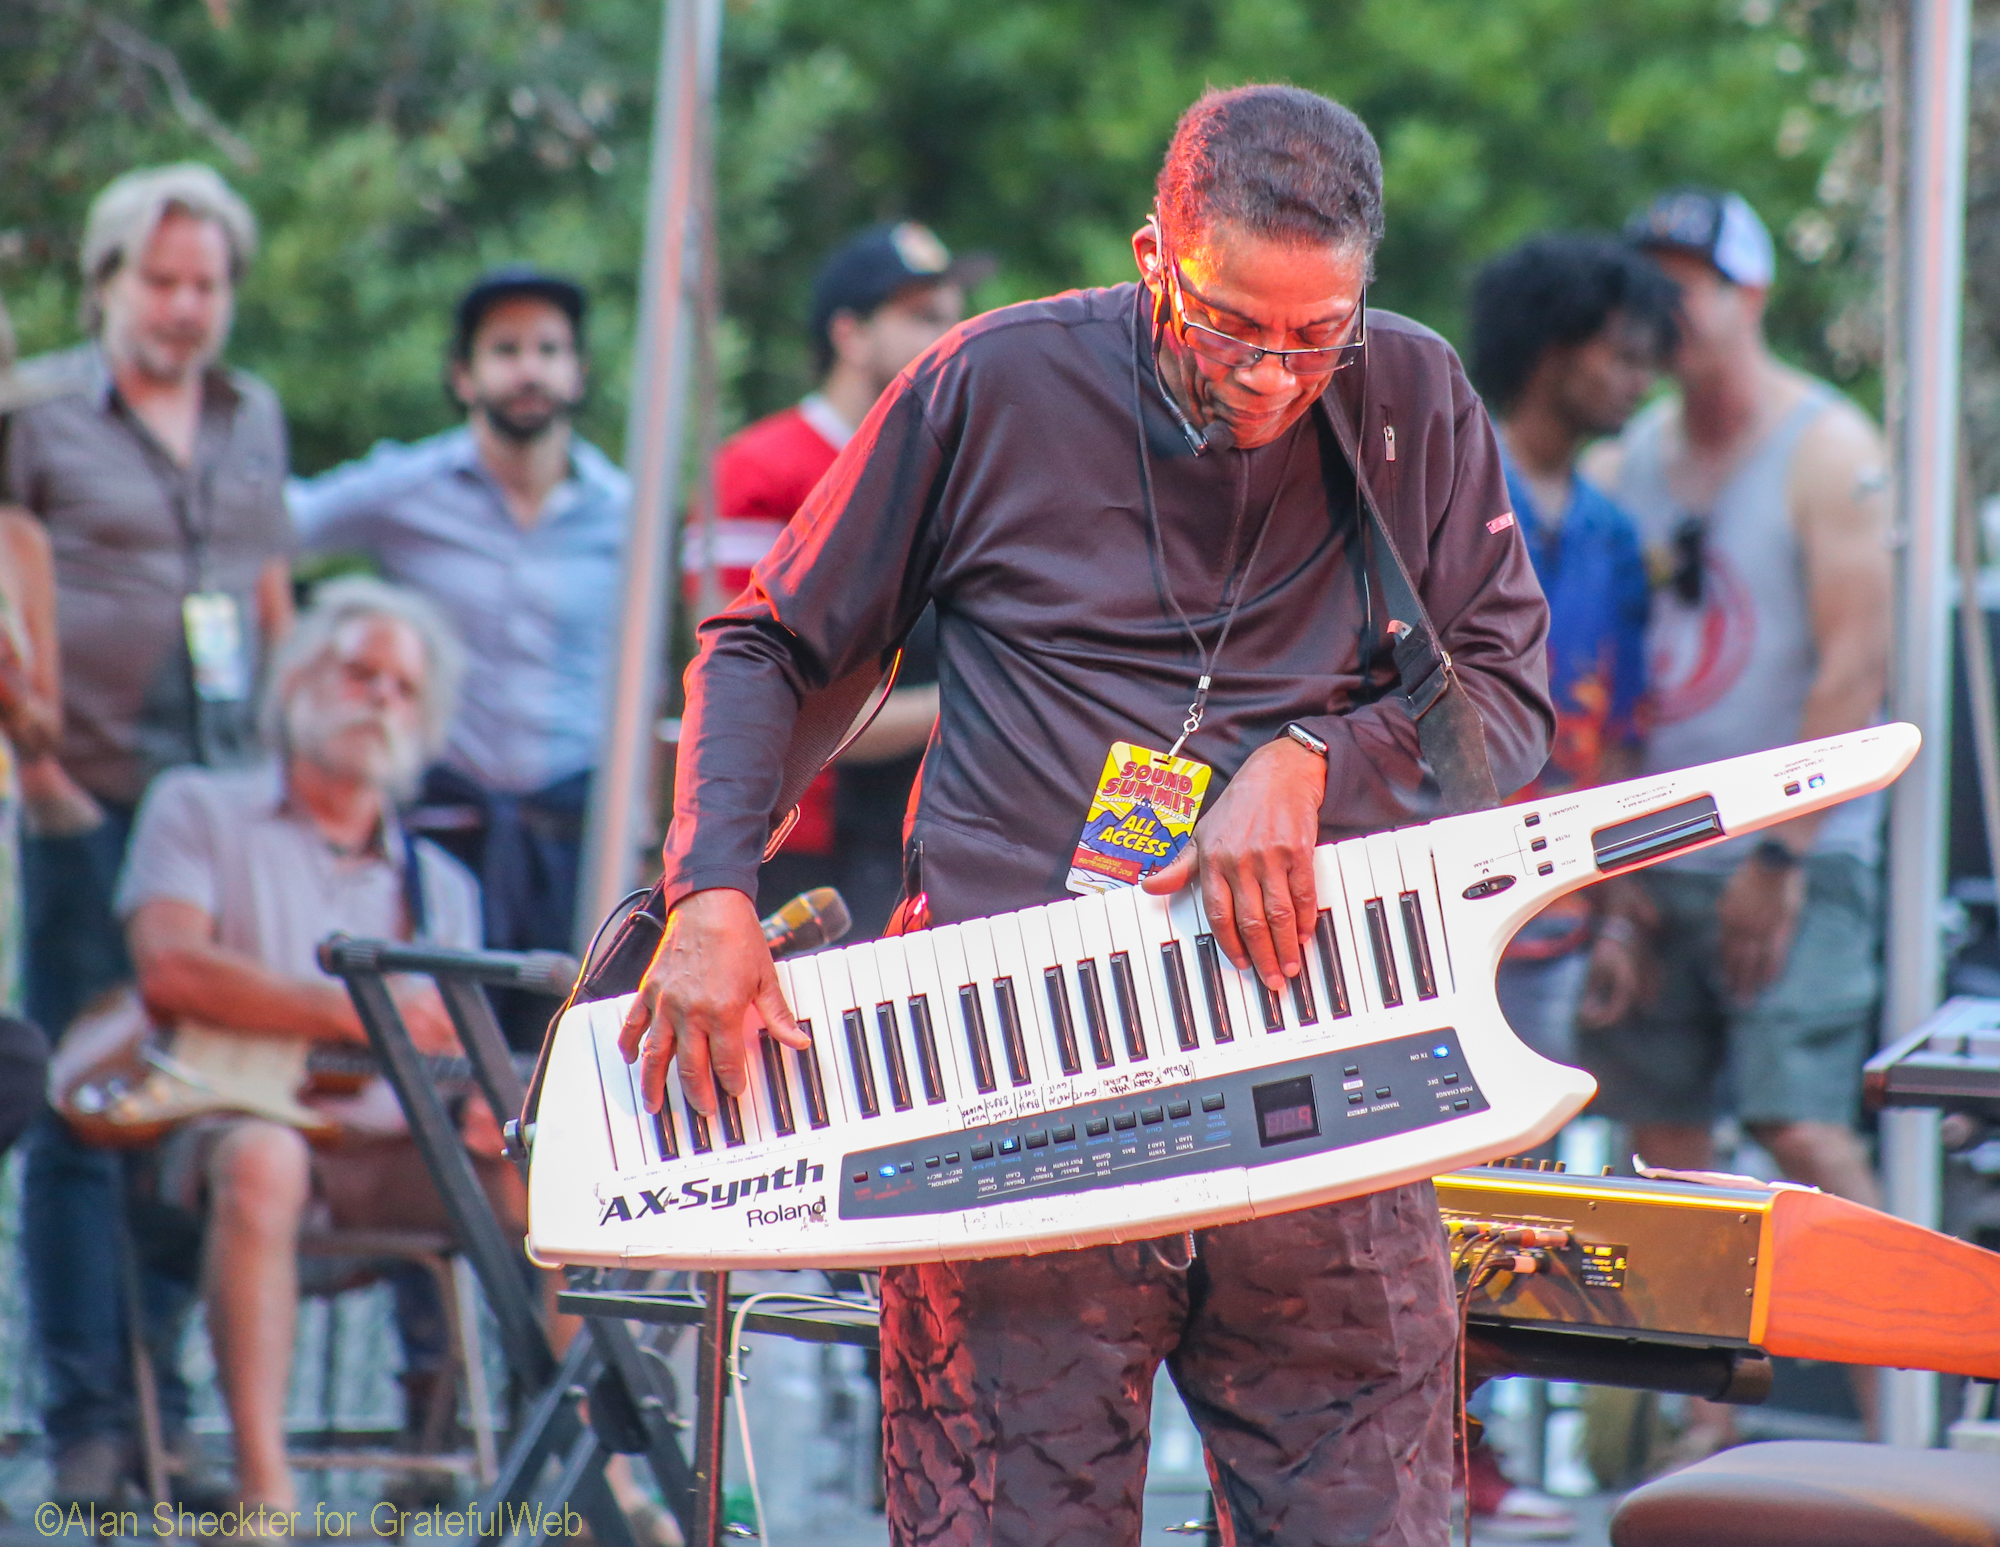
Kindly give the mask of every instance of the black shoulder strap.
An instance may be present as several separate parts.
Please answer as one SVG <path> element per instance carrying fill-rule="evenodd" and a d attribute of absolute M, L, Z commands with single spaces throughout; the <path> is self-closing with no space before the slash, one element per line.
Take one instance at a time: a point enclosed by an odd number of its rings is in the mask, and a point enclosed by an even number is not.
<path fill-rule="evenodd" d="M 1420 749 L 1439 788 L 1445 810 L 1453 814 L 1495 808 L 1501 803 L 1486 747 L 1483 720 L 1438 641 L 1436 629 L 1411 580 L 1410 575 L 1363 471 L 1358 434 L 1351 442 L 1338 415 L 1327 402 L 1328 393 L 1319 402 L 1352 467 L 1360 506 L 1384 560 L 1379 570 L 1396 640 L 1392 653 L 1401 688 L 1417 727 Z"/>
<path fill-rule="evenodd" d="M 403 849 L 401 873 L 401 884 L 410 942 L 426 941 L 429 936 L 425 892 L 416 836 L 400 821 L 397 825 L 401 835 Z"/>

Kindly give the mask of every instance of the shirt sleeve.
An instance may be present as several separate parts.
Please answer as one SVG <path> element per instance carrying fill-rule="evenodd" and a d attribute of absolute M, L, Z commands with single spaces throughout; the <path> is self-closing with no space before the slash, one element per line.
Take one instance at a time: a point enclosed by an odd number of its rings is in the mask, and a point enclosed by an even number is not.
<path fill-rule="evenodd" d="M 1555 716 L 1547 685 L 1548 609 L 1517 520 L 1513 519 L 1502 463 L 1490 421 L 1454 354 L 1437 345 L 1449 376 L 1449 391 L 1435 393 L 1437 406 L 1406 440 L 1408 465 L 1395 472 L 1371 461 L 1372 435 L 1363 435 L 1362 463 L 1375 491 L 1414 489 L 1387 500 L 1383 513 L 1458 678 L 1480 713 L 1495 783 L 1502 796 L 1526 785 L 1542 770 L 1554 732 Z M 1323 828 L 1342 834 L 1375 831 L 1437 814 L 1436 798 L 1421 759 L 1416 723 L 1402 694 L 1393 692 L 1371 704 L 1301 722 L 1329 744 Z"/>
<path fill-rule="evenodd" d="M 301 551 L 321 554 L 372 551 L 377 535 L 377 518 L 390 456 L 402 449 L 385 442 L 380 444 L 367 456 L 308 479 L 291 478 L 286 482 L 285 497 Z"/>
<path fill-rule="evenodd" d="M 116 914 L 126 920 L 145 902 L 166 899 L 188 903 L 215 917 L 219 896 L 216 866 L 216 834 L 194 783 L 199 774 L 166 774 L 154 782 L 139 807 L 116 895 Z"/>
<path fill-rule="evenodd" d="M 805 695 L 885 658 L 923 611 L 939 548 L 936 509 L 952 460 L 932 421 L 941 391 L 934 376 L 921 385 L 908 373 L 886 392 L 732 605 L 700 625 L 698 655 L 688 671 L 672 820 L 664 851 L 667 905 L 695 891 L 725 886 L 755 895 L 757 868 L 779 794 L 784 758 Z"/>

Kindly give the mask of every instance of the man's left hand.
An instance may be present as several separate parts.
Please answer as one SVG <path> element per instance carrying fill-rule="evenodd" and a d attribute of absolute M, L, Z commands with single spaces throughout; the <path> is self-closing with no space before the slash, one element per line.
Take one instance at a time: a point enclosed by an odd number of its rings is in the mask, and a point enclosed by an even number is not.
<path fill-rule="evenodd" d="M 1197 828 L 1180 856 L 1141 886 L 1151 894 L 1171 894 L 1199 874 L 1203 904 L 1219 945 L 1238 969 L 1253 969 L 1273 991 L 1301 972 L 1319 911 L 1312 863 L 1327 775 L 1325 760 L 1286 737 L 1253 751 Z"/>
<path fill-rule="evenodd" d="M 1776 981 L 1786 965 L 1804 902 L 1806 885 L 1803 867 L 1777 868 L 1752 857 L 1739 866 L 1725 887 L 1717 908 L 1724 979 L 1728 993 L 1739 1003 L 1748 1004 Z"/>

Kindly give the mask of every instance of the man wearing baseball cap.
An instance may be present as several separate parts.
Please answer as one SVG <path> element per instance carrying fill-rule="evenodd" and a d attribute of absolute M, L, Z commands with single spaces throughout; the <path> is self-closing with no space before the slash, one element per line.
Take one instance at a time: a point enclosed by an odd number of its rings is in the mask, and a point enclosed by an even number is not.
<path fill-rule="evenodd" d="M 1679 342 L 1671 364 L 1680 391 L 1639 416 L 1593 471 L 1636 521 L 1655 584 L 1649 635 L 1652 705 L 1642 769 L 1667 770 L 1851 730 L 1878 721 L 1886 690 L 1891 592 L 1884 449 L 1876 428 L 1847 398 L 1770 354 L 1762 327 L 1775 256 L 1765 225 L 1739 195 L 1686 188 L 1662 195 L 1628 223 L 1626 238 L 1651 254 L 1681 289 Z M 1633 1123 L 1633 1148 L 1655 1166 L 1708 1167 L 1718 1076 L 1728 1067 L 1734 1112 L 1788 1176 L 1870 1204 L 1878 1197 L 1867 1154 L 1856 1132 L 1860 1066 L 1873 1045 L 1878 990 L 1880 797 L 1868 797 L 1660 865 L 1624 886 L 1621 908 L 1657 961 L 1656 987 L 1611 1033 L 1583 1038 L 1584 1060 L 1601 1081 L 1596 1111 Z"/>
<path fill-rule="evenodd" d="M 291 508 L 307 551 L 366 556 L 385 578 L 421 591 L 440 605 L 463 638 L 470 659 L 459 712 L 408 822 L 468 864 L 482 882 L 487 946 L 506 949 L 571 948 L 583 814 L 601 736 L 629 499 L 624 473 L 572 430 L 572 416 L 585 396 L 587 296 L 566 278 L 519 266 L 490 271 L 465 292 L 455 308 L 447 374 L 449 392 L 466 410 L 465 424 L 414 444 L 383 441 L 364 458 L 291 487 Z M 529 1001 L 498 1005 L 511 1040 L 529 1047 L 539 1040 L 547 1006 Z"/>
<path fill-rule="evenodd" d="M 814 282 L 810 328 L 821 385 L 801 402 L 748 426 L 720 446 L 715 467 L 717 522 L 713 537 L 690 529 L 683 563 L 691 600 L 708 612 L 732 598 L 897 374 L 962 318 L 965 281 L 975 266 L 953 257 L 927 226 L 906 221 L 869 227 L 851 237 L 826 260 Z M 776 905 L 799 890 L 838 883 L 855 919 L 855 939 L 879 933 L 901 890 L 902 813 L 937 711 L 934 621 L 927 616 L 908 640 L 898 686 L 874 723 L 842 760 L 839 771 L 822 776 L 801 801 L 799 820 L 760 882 L 760 905 Z"/>

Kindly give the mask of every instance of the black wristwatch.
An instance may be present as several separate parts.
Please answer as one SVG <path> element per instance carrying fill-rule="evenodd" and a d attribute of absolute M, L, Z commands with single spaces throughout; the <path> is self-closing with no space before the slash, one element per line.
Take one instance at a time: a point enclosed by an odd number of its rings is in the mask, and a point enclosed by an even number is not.
<path fill-rule="evenodd" d="M 1327 759 L 1329 752 L 1329 745 L 1323 739 L 1296 722 L 1291 722 L 1284 727 L 1282 734 L 1300 746 L 1317 755 L 1323 760 Z"/>
<path fill-rule="evenodd" d="M 1752 858 L 1768 869 L 1781 873 L 1797 869 L 1803 862 L 1802 858 L 1780 840 L 1767 837 L 1758 843 L 1752 851 Z"/>

